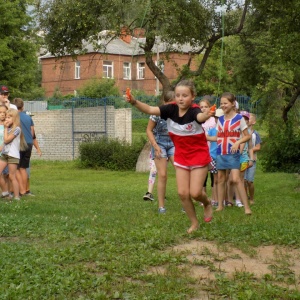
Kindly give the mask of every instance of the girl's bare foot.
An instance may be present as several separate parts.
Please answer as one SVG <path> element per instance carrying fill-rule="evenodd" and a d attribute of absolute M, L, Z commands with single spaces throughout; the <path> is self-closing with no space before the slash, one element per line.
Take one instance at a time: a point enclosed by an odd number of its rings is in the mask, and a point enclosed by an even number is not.
<path fill-rule="evenodd" d="M 199 224 L 195 225 L 197 224 L 193 225 L 187 230 L 188 235 L 189 234 L 190 234 L 197 230 L 199 228 Z"/>
<path fill-rule="evenodd" d="M 225 210 L 224 209 L 224 207 L 218 207 L 215 211 L 217 212 Z"/>
<path fill-rule="evenodd" d="M 206 222 L 210 222 L 212 220 L 213 216 L 213 209 L 211 203 L 211 202 L 210 200 L 208 204 L 204 206 L 204 221 Z"/>
<path fill-rule="evenodd" d="M 250 205 L 254 205 L 254 200 L 249 200 Z"/>
<path fill-rule="evenodd" d="M 252 213 L 251 209 L 249 208 L 247 209 L 245 209 L 245 214 L 247 215 L 251 215 Z"/>

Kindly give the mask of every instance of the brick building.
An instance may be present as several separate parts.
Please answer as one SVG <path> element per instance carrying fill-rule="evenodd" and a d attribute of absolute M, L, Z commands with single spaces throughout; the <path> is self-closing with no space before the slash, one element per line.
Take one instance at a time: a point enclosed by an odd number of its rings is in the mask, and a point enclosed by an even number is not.
<path fill-rule="evenodd" d="M 96 77 L 103 78 L 113 78 L 122 95 L 128 86 L 132 89 L 142 90 L 149 95 L 154 95 L 159 93 L 157 89 L 161 90 L 161 85 L 147 66 L 145 60 L 144 51 L 138 46 L 145 41 L 145 39 L 128 35 L 121 36 L 121 38 L 115 39 L 106 44 L 105 33 L 104 31 L 99 42 L 104 47 L 95 51 L 91 44 L 86 44 L 86 54 L 78 55 L 75 61 L 69 54 L 59 60 L 49 53 L 40 57 L 42 69 L 42 86 L 46 92 L 46 96 L 52 96 L 57 89 L 64 95 L 69 94 L 73 94 L 90 79 Z M 165 43 L 159 42 L 154 46 L 153 53 L 153 60 L 158 64 L 170 81 L 176 79 L 178 75 L 178 69 L 188 62 L 192 48 L 188 45 L 174 46 L 175 50 L 166 56 L 167 48 Z"/>

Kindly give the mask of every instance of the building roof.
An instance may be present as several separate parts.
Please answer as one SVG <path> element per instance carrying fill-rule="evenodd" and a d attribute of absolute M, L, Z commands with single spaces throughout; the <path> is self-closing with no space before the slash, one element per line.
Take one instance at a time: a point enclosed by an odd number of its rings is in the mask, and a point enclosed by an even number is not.
<path fill-rule="evenodd" d="M 102 38 L 100 38 L 97 44 L 90 42 L 83 41 L 83 44 L 87 53 L 101 53 L 122 55 L 135 56 L 140 55 L 144 55 L 144 50 L 138 46 L 141 44 L 145 44 L 146 38 L 141 38 L 131 37 L 129 44 L 120 38 L 116 38 L 111 40 L 104 38 L 102 33 Z M 153 48 L 153 53 L 160 52 L 158 53 L 170 52 L 170 48 L 172 52 L 177 52 L 186 53 L 193 52 L 197 49 L 189 44 L 185 44 L 181 45 L 175 44 L 169 46 L 158 37 L 156 37 L 156 42 Z M 41 59 L 47 58 L 51 58 L 56 57 L 49 52 L 44 55 L 39 57 Z"/>

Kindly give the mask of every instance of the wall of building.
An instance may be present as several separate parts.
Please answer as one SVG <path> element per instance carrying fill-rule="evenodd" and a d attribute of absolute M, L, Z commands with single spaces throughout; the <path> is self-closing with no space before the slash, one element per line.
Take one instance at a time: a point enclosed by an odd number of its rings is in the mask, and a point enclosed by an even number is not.
<path fill-rule="evenodd" d="M 113 61 L 114 69 L 114 78 L 121 94 L 129 87 L 132 89 L 143 90 L 147 94 L 152 95 L 156 94 L 157 80 L 146 64 L 145 69 L 145 79 L 137 79 L 137 62 L 145 62 L 145 56 L 136 56 L 108 54 L 104 55 L 97 53 L 89 53 L 84 55 L 78 56 L 77 60 L 80 61 L 80 79 L 75 79 L 75 61 L 70 57 L 65 57 L 61 60 L 57 60 L 54 58 L 41 58 L 42 72 L 42 86 L 46 92 L 46 96 L 52 96 L 57 88 L 63 95 L 72 94 L 86 83 L 90 78 L 97 77 L 102 78 L 103 60 Z M 171 81 L 177 78 L 178 74 L 177 70 L 187 63 L 189 58 L 189 54 L 183 54 L 175 53 L 169 55 L 168 60 L 161 53 L 159 59 L 164 61 L 164 73 L 169 79 Z M 132 79 L 130 80 L 123 79 L 123 62 L 127 62 L 131 63 L 131 69 Z M 193 65 L 192 70 L 196 66 L 194 61 Z M 156 60 L 156 56 L 152 59 Z M 162 86 L 159 84 L 160 90 Z"/>
<path fill-rule="evenodd" d="M 102 136 L 107 132 L 107 136 L 111 138 L 116 138 L 127 141 L 128 143 L 132 143 L 132 127 L 131 108 L 120 109 L 116 109 L 112 106 L 105 107 L 100 107 L 80 108 L 59 110 L 35 112 L 33 117 L 37 139 L 43 154 L 41 158 L 36 154 L 35 148 L 32 153 L 32 159 L 57 160 L 71 160 L 79 155 L 78 148 L 79 144 L 86 141 L 92 141 Z"/>

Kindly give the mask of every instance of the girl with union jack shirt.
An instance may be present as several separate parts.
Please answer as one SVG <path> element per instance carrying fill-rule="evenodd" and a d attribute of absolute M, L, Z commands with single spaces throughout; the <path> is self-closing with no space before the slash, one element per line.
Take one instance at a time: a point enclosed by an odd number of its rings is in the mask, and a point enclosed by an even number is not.
<path fill-rule="evenodd" d="M 245 214 L 250 214 L 252 213 L 249 205 L 243 182 L 240 177 L 240 144 L 247 142 L 250 138 L 250 134 L 248 132 L 247 125 L 242 115 L 237 113 L 235 104 L 236 100 L 234 94 L 226 92 L 222 94 L 220 105 L 225 114 L 218 119 L 217 128 L 217 157 L 218 181 L 218 191 L 219 201 L 217 211 L 221 211 L 224 209 L 223 202 L 225 192 L 226 178 L 226 170 L 230 170 L 231 174 L 230 178 L 231 182 L 237 189 L 240 195 L 245 210 Z"/>

